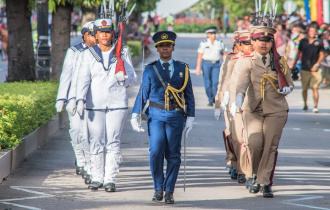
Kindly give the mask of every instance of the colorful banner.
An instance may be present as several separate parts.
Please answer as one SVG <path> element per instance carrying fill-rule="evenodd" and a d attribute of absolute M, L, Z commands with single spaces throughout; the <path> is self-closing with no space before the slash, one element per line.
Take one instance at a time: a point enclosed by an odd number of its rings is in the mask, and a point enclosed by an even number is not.
<path fill-rule="evenodd" d="M 330 23 L 329 4 L 329 0 L 323 0 L 323 21 L 326 23 Z"/>
<path fill-rule="evenodd" d="M 323 3 L 322 5 L 323 0 L 317 0 L 317 22 L 319 25 L 323 23 Z"/>
<path fill-rule="evenodd" d="M 310 22 L 310 13 L 309 4 L 309 0 L 304 0 L 305 9 L 306 21 L 309 22 Z"/>
<path fill-rule="evenodd" d="M 311 21 L 317 21 L 317 0 L 312 0 L 309 2 L 311 2 L 310 6 L 311 10 Z"/>

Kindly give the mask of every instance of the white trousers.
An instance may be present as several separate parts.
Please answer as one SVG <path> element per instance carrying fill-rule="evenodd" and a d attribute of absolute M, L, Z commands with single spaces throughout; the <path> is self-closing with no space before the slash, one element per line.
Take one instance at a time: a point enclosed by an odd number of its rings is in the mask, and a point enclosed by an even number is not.
<path fill-rule="evenodd" d="M 89 175 L 91 175 L 90 154 L 90 146 L 88 133 L 87 122 L 87 112 L 88 111 L 84 110 L 83 114 L 80 118 L 81 142 L 84 153 L 85 161 L 84 170 L 88 172 L 86 173 Z M 78 115 L 77 113 L 76 115 Z"/>
<path fill-rule="evenodd" d="M 95 181 L 100 182 L 105 184 L 110 182 L 115 183 L 117 179 L 117 175 L 119 171 L 119 163 L 121 162 L 120 149 L 120 138 L 123 127 L 128 111 L 129 110 L 116 110 L 107 112 L 103 111 L 87 111 L 87 123 L 90 146 L 91 168 L 92 181 L 95 182 Z M 103 160 L 105 155 L 105 161 Z"/>
<path fill-rule="evenodd" d="M 80 167 L 84 167 L 86 162 L 85 159 L 82 142 L 81 135 L 81 121 L 80 117 L 77 113 L 73 116 L 69 115 L 70 127 L 69 132 L 71 139 L 71 143 L 75 154 L 76 160 L 76 165 Z"/>

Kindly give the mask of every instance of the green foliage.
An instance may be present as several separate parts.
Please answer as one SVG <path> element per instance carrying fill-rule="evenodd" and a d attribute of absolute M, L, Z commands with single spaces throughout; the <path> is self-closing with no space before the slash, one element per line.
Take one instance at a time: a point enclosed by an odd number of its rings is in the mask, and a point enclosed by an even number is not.
<path fill-rule="evenodd" d="M 137 56 L 141 54 L 142 52 L 142 45 L 141 41 L 133 41 L 129 40 L 131 41 L 127 41 L 127 45 L 129 49 L 131 57 Z"/>
<path fill-rule="evenodd" d="M 54 106 L 58 87 L 58 83 L 48 82 L 42 82 L 26 82 L 4 83 L 0 84 L 0 149 L 12 148 L 18 145 L 21 138 L 30 133 L 37 128 L 50 120 L 56 113 Z"/>

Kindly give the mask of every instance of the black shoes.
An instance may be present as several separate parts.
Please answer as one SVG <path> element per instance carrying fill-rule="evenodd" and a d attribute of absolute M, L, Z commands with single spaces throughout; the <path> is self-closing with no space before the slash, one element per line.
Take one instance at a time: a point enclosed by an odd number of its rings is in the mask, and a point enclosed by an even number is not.
<path fill-rule="evenodd" d="M 246 179 L 244 174 L 238 174 L 237 179 L 238 183 L 243 184 L 246 182 Z"/>
<path fill-rule="evenodd" d="M 251 184 L 249 188 L 249 192 L 255 194 L 259 192 L 260 190 L 260 184 L 259 184 L 254 180 L 252 184 Z"/>
<path fill-rule="evenodd" d="M 231 176 L 232 171 L 234 170 L 232 166 L 230 167 L 229 168 L 229 173 Z"/>
<path fill-rule="evenodd" d="M 272 190 L 270 185 L 265 185 L 263 188 L 263 197 L 268 198 L 273 198 L 274 197 L 273 194 Z"/>
<path fill-rule="evenodd" d="M 213 102 L 210 102 L 206 105 L 209 106 L 213 106 Z"/>
<path fill-rule="evenodd" d="M 76 174 L 79 175 L 83 175 L 83 170 L 84 172 L 83 167 L 76 166 Z"/>
<path fill-rule="evenodd" d="M 249 188 L 251 185 L 253 181 L 253 178 L 249 177 L 246 179 L 245 185 L 246 189 L 250 189 Z"/>
<path fill-rule="evenodd" d="M 84 181 L 85 179 L 85 184 L 91 184 L 92 181 L 90 175 L 86 174 L 85 178 Z"/>
<path fill-rule="evenodd" d="M 304 105 L 303 110 L 303 111 L 307 111 L 308 110 L 308 106 L 306 105 Z"/>
<path fill-rule="evenodd" d="M 235 180 L 236 178 L 237 180 L 238 172 L 238 171 L 234 169 L 233 170 L 231 174 L 231 179 Z"/>
<path fill-rule="evenodd" d="M 165 203 L 168 204 L 174 204 L 173 192 L 165 192 Z"/>
<path fill-rule="evenodd" d="M 163 190 L 159 190 L 155 191 L 155 192 L 153 196 L 152 201 L 157 202 L 161 202 L 163 199 Z"/>
<path fill-rule="evenodd" d="M 115 184 L 113 183 L 108 183 L 104 185 L 105 191 L 108 192 L 115 192 L 116 190 Z"/>
<path fill-rule="evenodd" d="M 88 187 L 88 189 L 91 189 L 93 191 L 97 191 L 98 189 L 103 187 L 103 184 L 99 182 L 92 182 Z"/>

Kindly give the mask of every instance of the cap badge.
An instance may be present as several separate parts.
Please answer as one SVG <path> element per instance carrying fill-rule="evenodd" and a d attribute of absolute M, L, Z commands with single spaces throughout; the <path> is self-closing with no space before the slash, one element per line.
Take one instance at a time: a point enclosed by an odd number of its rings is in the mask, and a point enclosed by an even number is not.
<path fill-rule="evenodd" d="M 161 36 L 161 39 L 168 39 L 168 35 L 165 33 L 164 32 Z"/>
<path fill-rule="evenodd" d="M 268 34 L 268 32 L 264 32 L 264 35 L 267 36 Z"/>
<path fill-rule="evenodd" d="M 104 26 L 107 24 L 107 21 L 104 20 L 100 23 Z"/>

